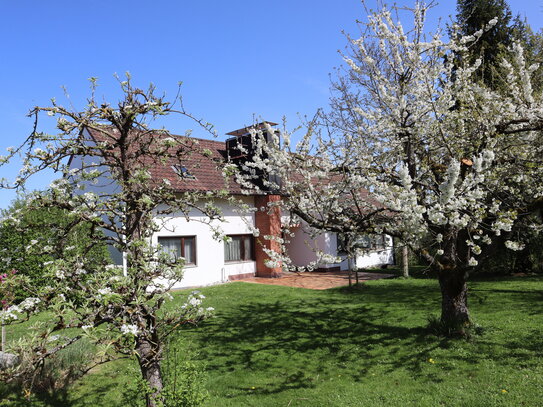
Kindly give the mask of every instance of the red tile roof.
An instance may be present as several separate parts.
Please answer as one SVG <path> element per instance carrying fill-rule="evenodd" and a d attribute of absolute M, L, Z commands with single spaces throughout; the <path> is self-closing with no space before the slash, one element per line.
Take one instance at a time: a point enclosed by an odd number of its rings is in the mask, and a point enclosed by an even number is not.
<path fill-rule="evenodd" d="M 232 180 L 226 180 L 222 174 L 222 169 L 227 161 L 225 142 L 189 137 L 157 133 L 147 134 L 145 140 L 150 140 L 149 145 L 150 150 L 157 145 L 155 141 L 163 140 L 168 137 L 173 137 L 177 140 L 181 140 L 186 151 L 181 157 L 170 157 L 167 162 L 163 163 L 151 158 L 141 160 L 148 168 L 151 174 L 151 180 L 158 185 L 163 180 L 168 180 L 176 192 L 201 191 L 210 191 L 217 192 L 225 189 L 231 194 L 241 194 L 242 190 L 240 186 Z M 115 130 L 107 129 L 108 136 L 98 130 L 88 129 L 90 136 L 97 142 L 103 142 L 109 139 L 109 142 L 115 144 L 115 135 L 118 134 Z M 181 177 L 172 166 L 185 167 L 193 177 Z M 174 150 L 180 150 L 177 146 Z"/>
<path fill-rule="evenodd" d="M 166 132 L 162 133 L 158 132 L 145 134 L 145 138 L 137 138 L 138 143 L 148 145 L 150 149 L 158 145 L 157 142 L 171 136 L 180 141 L 188 153 L 183 155 L 179 158 L 171 157 L 168 162 L 162 163 L 149 157 L 144 157 L 140 159 L 149 170 L 151 174 L 151 184 L 159 185 L 165 178 L 177 192 L 199 191 L 204 192 L 210 191 L 215 192 L 225 190 L 234 195 L 242 194 L 242 188 L 232 179 L 225 179 L 222 174 L 222 169 L 227 162 L 227 156 L 225 142 L 191 137 L 172 135 Z M 102 142 L 109 139 L 114 148 L 117 133 L 115 129 L 107 128 L 104 133 L 97 130 L 88 129 L 91 136 L 96 142 Z M 364 189 L 360 189 L 358 198 L 377 208 L 383 208 L 383 205 L 370 196 L 369 192 Z M 323 179 L 312 179 L 313 184 L 325 184 L 331 182 L 340 182 L 345 174 L 335 173 Z M 184 167 L 194 178 L 180 176 L 172 166 L 176 165 Z M 300 175 L 291 174 L 294 180 Z M 303 181 L 299 186 L 303 188 Z M 176 146 L 175 150 L 180 149 Z M 245 130 L 241 129 L 235 132 Z"/>
<path fill-rule="evenodd" d="M 222 168 L 227 160 L 225 146 L 224 142 L 202 139 L 191 138 L 190 141 L 196 143 L 194 152 L 185 157 L 179 162 L 172 162 L 165 165 L 155 165 L 151 170 L 152 177 L 159 180 L 168 179 L 176 190 L 181 192 L 190 191 L 219 191 L 225 189 L 232 194 L 241 194 L 241 187 L 232 180 L 226 181 L 222 173 Z M 176 164 L 185 167 L 194 178 L 182 177 L 178 175 L 172 166 Z M 212 151 L 210 155 L 204 154 L 204 150 Z"/>

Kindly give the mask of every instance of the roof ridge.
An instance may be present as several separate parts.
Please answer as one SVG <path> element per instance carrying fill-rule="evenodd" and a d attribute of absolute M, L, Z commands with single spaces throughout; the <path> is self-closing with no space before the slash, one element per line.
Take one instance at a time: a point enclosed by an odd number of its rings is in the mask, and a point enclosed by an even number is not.
<path fill-rule="evenodd" d="M 156 132 L 157 133 L 161 131 L 164 131 L 168 133 L 173 136 L 186 138 L 187 139 L 195 140 L 204 141 L 223 144 L 224 146 L 225 140 L 219 141 L 221 140 L 206 139 L 208 138 L 189 136 L 175 133 L 170 131 L 165 128 L 161 129 L 157 128 L 155 129 L 151 129 L 145 130 L 145 131 L 150 133 L 151 135 Z M 109 127 L 113 129 L 115 131 L 119 131 L 113 126 L 104 125 L 103 127 Z M 136 129 L 139 131 L 143 131 L 144 130 Z M 90 130 L 94 130 L 93 128 L 89 128 Z"/>

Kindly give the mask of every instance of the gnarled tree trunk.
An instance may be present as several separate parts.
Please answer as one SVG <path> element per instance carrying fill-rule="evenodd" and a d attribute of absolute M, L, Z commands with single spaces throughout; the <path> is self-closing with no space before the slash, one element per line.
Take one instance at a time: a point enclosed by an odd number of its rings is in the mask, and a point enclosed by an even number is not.
<path fill-rule="evenodd" d="M 136 349 L 139 364 L 143 379 L 148 383 L 152 391 L 146 398 L 147 407 L 155 407 L 162 391 L 163 387 L 162 376 L 160 366 L 160 362 L 161 348 L 159 342 L 150 340 L 147 338 L 137 338 Z"/>
<path fill-rule="evenodd" d="M 470 322 L 467 297 L 468 292 L 467 287 L 467 274 L 464 270 L 457 268 L 446 269 L 439 272 L 439 280 L 442 297 L 441 321 L 444 326 L 457 329 L 459 334 L 464 334 L 463 330 Z"/>

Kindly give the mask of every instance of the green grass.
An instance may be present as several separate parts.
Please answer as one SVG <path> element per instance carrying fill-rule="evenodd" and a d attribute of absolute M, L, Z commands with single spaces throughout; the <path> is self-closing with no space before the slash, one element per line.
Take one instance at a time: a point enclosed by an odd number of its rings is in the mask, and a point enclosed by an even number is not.
<path fill-rule="evenodd" d="M 475 321 L 484 328 L 484 333 L 468 341 L 450 340 L 429 335 L 426 329 L 429 317 L 438 315 L 440 300 L 437 282 L 430 279 L 400 279 L 373 281 L 353 290 L 339 289 L 316 291 L 295 288 L 238 283 L 206 288 L 201 291 L 207 296 L 206 305 L 216 307 L 216 317 L 203 323 L 199 327 L 181 331 L 173 340 L 206 367 L 208 379 L 206 385 L 210 395 L 206 406 L 403 406 L 541 406 L 543 397 L 543 277 L 505 278 L 470 283 L 470 308 Z M 135 373 L 133 362 L 119 361 L 102 367 L 78 382 L 65 394 L 42 401 L 35 405 L 78 406 L 122 406 L 121 393 Z M 185 293 L 176 293 L 177 299 Z"/>

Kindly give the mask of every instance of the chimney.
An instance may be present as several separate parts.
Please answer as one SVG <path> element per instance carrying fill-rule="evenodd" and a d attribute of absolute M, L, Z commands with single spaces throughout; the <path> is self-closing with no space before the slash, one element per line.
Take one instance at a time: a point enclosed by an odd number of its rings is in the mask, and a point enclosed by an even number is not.
<path fill-rule="evenodd" d="M 244 163 L 252 161 L 254 154 L 254 150 L 253 141 L 250 132 L 251 129 L 257 129 L 261 130 L 265 129 L 266 125 L 275 126 L 278 124 L 276 123 L 265 121 L 254 125 L 225 133 L 230 136 L 232 136 L 225 141 L 226 152 L 228 161 L 233 163 L 241 167 Z M 277 185 L 280 185 L 280 179 L 275 175 L 266 173 L 262 170 L 255 169 L 249 174 L 255 176 L 254 183 L 263 191 L 272 192 L 264 183 L 265 178 Z M 267 130 L 263 134 L 267 143 L 271 141 L 272 135 Z M 275 130 L 276 134 L 279 133 L 279 130 Z"/>
<path fill-rule="evenodd" d="M 259 229 L 260 235 L 256 240 L 255 248 L 256 266 L 256 276 L 270 278 L 281 277 L 282 273 L 281 265 L 273 265 L 270 267 L 268 263 L 269 257 L 264 249 L 272 250 L 277 253 L 281 253 L 281 246 L 279 242 L 275 240 L 264 239 L 264 236 L 271 236 L 278 238 L 282 238 L 281 221 L 281 211 L 279 206 L 275 205 L 267 205 L 275 203 L 281 199 L 280 195 L 259 195 L 255 196 L 255 205 L 257 209 L 255 216 L 255 226 Z"/>
<path fill-rule="evenodd" d="M 270 180 L 279 185 L 280 180 L 276 175 L 268 174 L 261 170 L 255 170 L 254 175 L 258 176 L 253 182 L 265 193 L 262 195 L 255 195 L 255 206 L 257 209 L 255 216 L 255 225 L 259 230 L 260 234 L 255 243 L 256 271 L 256 277 L 280 277 L 282 273 L 281 265 L 271 265 L 267 262 L 270 260 L 264 249 L 270 250 L 280 253 L 281 249 L 279 241 L 266 239 L 263 236 L 272 236 L 276 238 L 282 238 L 281 221 L 281 212 L 280 207 L 273 204 L 280 201 L 281 197 L 274 191 L 269 190 L 269 186 L 264 184 L 264 179 Z M 268 122 L 262 122 L 252 126 L 239 129 L 226 134 L 232 136 L 225 141 L 226 147 L 227 159 L 241 167 L 244 163 L 251 161 L 254 154 L 254 148 L 250 132 L 251 129 L 265 129 L 266 125 L 272 126 L 276 126 L 278 123 Z M 264 132 L 264 136 L 267 142 L 271 141 L 272 134 L 268 132 Z M 241 146 L 247 151 L 242 151 Z"/>

